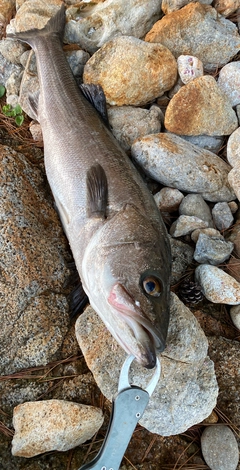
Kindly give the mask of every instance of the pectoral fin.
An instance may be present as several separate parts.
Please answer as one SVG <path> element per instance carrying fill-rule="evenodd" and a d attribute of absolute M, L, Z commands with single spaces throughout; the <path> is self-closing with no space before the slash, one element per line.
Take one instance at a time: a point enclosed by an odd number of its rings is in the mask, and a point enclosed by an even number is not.
<path fill-rule="evenodd" d="M 101 85 L 89 84 L 81 84 L 80 87 L 81 90 L 86 99 L 92 104 L 99 113 L 103 119 L 106 124 L 108 125 L 108 118 L 105 95 Z"/>
<path fill-rule="evenodd" d="M 104 170 L 100 164 L 96 164 L 89 169 L 87 173 L 87 211 L 88 217 L 92 217 L 104 219 L 106 216 L 107 203 L 108 191 L 108 187 L 106 174 Z"/>

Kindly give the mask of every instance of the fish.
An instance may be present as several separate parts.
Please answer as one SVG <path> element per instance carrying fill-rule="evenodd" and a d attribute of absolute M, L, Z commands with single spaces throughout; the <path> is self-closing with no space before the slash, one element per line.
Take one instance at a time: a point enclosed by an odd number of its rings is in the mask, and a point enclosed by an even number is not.
<path fill-rule="evenodd" d="M 7 35 L 13 38 L 29 44 L 35 52 L 40 88 L 39 92 L 28 96 L 31 113 L 41 125 L 44 145 L 44 161 L 46 174 L 64 230 L 68 240 L 81 281 L 81 292 L 88 297 L 90 304 L 102 320 L 109 331 L 127 354 L 132 354 L 141 366 L 151 369 L 156 366 L 156 356 L 165 349 L 169 320 L 169 305 L 171 265 L 171 253 L 168 235 L 159 210 L 149 189 L 130 159 L 123 150 L 112 134 L 106 123 L 106 114 L 102 117 L 97 110 L 105 110 L 102 90 L 99 84 L 83 85 L 81 91 L 74 78 L 63 51 L 63 36 L 65 24 L 65 8 L 63 3 L 55 15 L 50 19 L 43 29 L 34 29 Z M 90 94 L 90 100 L 85 97 Z M 92 103 L 96 104 L 96 110 Z"/>

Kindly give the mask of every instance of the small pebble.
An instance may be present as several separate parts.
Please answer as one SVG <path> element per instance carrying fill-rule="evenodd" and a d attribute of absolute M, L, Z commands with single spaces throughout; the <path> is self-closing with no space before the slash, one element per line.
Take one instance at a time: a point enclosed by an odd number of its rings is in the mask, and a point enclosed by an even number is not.
<path fill-rule="evenodd" d="M 31 121 L 30 126 L 29 124 L 29 129 L 33 138 L 34 141 L 42 142 L 43 144 L 43 137 L 41 128 L 40 124 L 36 121 Z"/>
<path fill-rule="evenodd" d="M 201 264 L 196 268 L 195 273 L 195 277 L 196 281 L 201 285 L 203 293 L 208 300 L 214 303 L 219 303 L 223 304 L 236 305 L 240 304 L 240 283 L 236 281 L 233 277 L 217 267 L 209 264 Z"/>
<path fill-rule="evenodd" d="M 155 201 L 160 210 L 166 212 L 172 212 L 177 211 L 181 202 L 184 197 L 182 193 L 177 189 L 166 187 L 164 188 L 163 188 L 157 193 L 154 196 Z"/>
<path fill-rule="evenodd" d="M 236 328 L 240 330 L 240 305 L 235 305 L 237 306 L 231 307 L 230 311 L 230 315 L 233 323 Z"/>
<path fill-rule="evenodd" d="M 206 234 L 209 237 L 217 237 L 223 240 L 224 240 L 224 238 L 219 231 L 213 228 L 206 228 L 202 229 L 198 229 L 194 230 L 191 234 L 191 238 L 196 244 L 199 237 L 200 233 Z"/>
<path fill-rule="evenodd" d="M 177 60 L 178 67 L 178 71 L 181 79 L 184 84 L 186 84 L 190 81 L 194 79 L 203 75 L 203 65 L 201 61 L 197 57 L 188 55 L 180 55 Z"/>
<path fill-rule="evenodd" d="M 200 194 L 187 194 L 189 195 L 185 196 L 181 203 L 179 207 L 179 214 L 182 215 L 194 216 L 204 221 L 209 225 L 206 226 L 213 228 L 213 222 L 211 213 L 210 209 L 208 205 Z"/>
<path fill-rule="evenodd" d="M 217 84 L 221 90 L 225 93 L 233 107 L 240 104 L 240 83 L 239 79 L 240 73 L 240 61 L 235 61 L 225 65 L 220 71 Z"/>
<path fill-rule="evenodd" d="M 238 445 L 235 437 L 232 431 L 228 426 L 224 425 L 213 425 L 205 428 L 201 437 L 201 448 L 203 456 L 207 464 L 211 470 L 236 470 L 238 465 L 239 455 Z"/>
<path fill-rule="evenodd" d="M 228 203 L 228 205 L 233 215 L 234 214 L 238 211 L 238 204 L 234 201 L 232 201 Z"/>
<path fill-rule="evenodd" d="M 199 263 L 209 263 L 212 265 L 218 265 L 226 261 L 230 256 L 234 248 L 234 244 L 231 242 L 226 242 L 223 238 L 223 240 L 218 237 L 210 237 L 203 233 L 200 233 L 197 242 L 194 254 L 194 259 Z"/>
<path fill-rule="evenodd" d="M 194 216 L 180 215 L 176 221 L 171 225 L 170 229 L 170 233 L 172 237 L 178 237 L 183 236 L 189 234 L 194 230 L 198 228 L 205 228 L 207 227 L 207 223 L 199 218 Z"/>
<path fill-rule="evenodd" d="M 219 419 L 217 413 L 213 410 L 211 414 L 205 419 L 203 420 L 202 424 L 215 424 L 217 423 Z"/>
<path fill-rule="evenodd" d="M 234 219 L 231 210 L 228 205 L 227 202 L 219 202 L 213 207 L 212 212 L 213 219 L 216 226 L 220 231 L 228 229 L 233 223 Z"/>

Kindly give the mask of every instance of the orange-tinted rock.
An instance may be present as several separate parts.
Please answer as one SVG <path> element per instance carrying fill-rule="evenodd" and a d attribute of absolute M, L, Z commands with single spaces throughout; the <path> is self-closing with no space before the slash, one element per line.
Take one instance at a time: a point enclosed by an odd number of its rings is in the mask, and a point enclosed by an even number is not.
<path fill-rule="evenodd" d="M 181 55 L 194 55 L 203 62 L 205 69 L 209 70 L 213 70 L 226 64 L 237 53 L 240 48 L 240 37 L 236 26 L 230 21 L 220 16 L 216 10 L 209 5 L 203 5 L 199 3 L 190 3 L 179 10 L 168 14 L 158 21 L 148 33 L 145 38 L 146 41 L 163 44 L 170 50 L 176 58 Z"/>
<path fill-rule="evenodd" d="M 172 98 L 167 108 L 165 116 L 165 127 L 170 131 L 176 134 L 193 135 L 230 135 L 238 126 L 238 120 L 235 112 L 234 112 L 228 99 L 219 88 L 215 80 L 212 76 L 205 75 L 190 82 L 179 90 Z"/>
<path fill-rule="evenodd" d="M 133 37 L 124 36 L 115 38 L 107 43 L 92 56 L 85 66 L 83 79 L 85 83 L 91 83 L 100 84 L 103 88 L 108 103 L 112 105 L 122 106 L 123 105 L 134 105 L 136 106 L 145 104 L 161 95 L 173 86 L 177 78 L 177 66 L 176 61 L 172 54 L 167 48 L 160 44 L 150 44 Z"/>

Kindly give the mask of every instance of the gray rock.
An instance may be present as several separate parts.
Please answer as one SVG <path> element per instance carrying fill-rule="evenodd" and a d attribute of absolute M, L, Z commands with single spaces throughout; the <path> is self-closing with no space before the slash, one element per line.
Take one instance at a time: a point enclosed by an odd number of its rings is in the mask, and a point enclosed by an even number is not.
<path fill-rule="evenodd" d="M 233 223 L 234 219 L 230 208 L 227 203 L 228 202 L 220 202 L 216 204 L 215 205 L 212 210 L 212 214 L 214 222 L 217 228 L 217 229 L 222 230 L 228 229 Z"/>
<path fill-rule="evenodd" d="M 197 321 L 186 306 L 178 299 L 176 295 L 172 294 L 171 299 L 171 313 L 167 347 L 161 357 L 162 374 L 156 389 L 142 418 L 139 423 L 151 432 L 163 435 L 170 435 L 182 432 L 194 423 L 199 422 L 209 415 L 215 405 L 218 389 L 214 374 L 213 363 L 206 357 L 207 351 L 207 341 Z M 98 385 L 105 396 L 111 400 L 117 389 L 120 370 L 126 355 L 96 316 L 95 312 L 89 306 L 76 322 L 76 336 L 87 363 Z M 144 388 L 152 375 L 152 372 L 133 363 L 130 373 L 130 382 L 140 386 Z"/>
<path fill-rule="evenodd" d="M 21 61 L 21 55 L 25 52 L 27 47 L 24 43 L 10 39 L 6 38 L 7 39 L 2 39 L 0 42 L 0 52 L 3 57 L 9 62 L 16 65 L 20 65 Z"/>
<path fill-rule="evenodd" d="M 15 72 L 20 75 L 23 69 L 22 70 L 22 66 L 13 64 L 3 57 L 3 56 L 0 52 L 0 84 L 6 85 L 5 84 L 9 77 Z"/>
<path fill-rule="evenodd" d="M 179 10 L 165 16 L 155 24 L 146 36 L 145 40 L 162 44 L 169 48 L 176 57 L 184 53 L 190 54 L 195 56 L 203 62 L 204 69 L 208 71 L 213 71 L 229 62 L 236 54 L 240 47 L 240 37 L 236 26 L 230 21 L 221 16 L 216 10 L 209 5 L 203 5 L 200 3 L 191 3 Z M 207 47 L 211 42 L 211 48 Z"/>
<path fill-rule="evenodd" d="M 99 429 L 103 422 L 103 415 L 101 409 L 91 406 L 83 405 L 76 403 L 53 399 L 51 400 L 29 402 L 19 405 L 14 409 L 13 422 L 15 433 L 12 442 L 12 455 L 20 457 L 33 457 L 42 453 L 54 450 L 65 451 L 78 446 L 92 437 Z"/>
<path fill-rule="evenodd" d="M 18 96 L 19 94 L 22 76 L 22 72 L 20 75 L 19 72 L 13 72 L 8 79 L 5 84 L 7 97 L 9 98 L 9 96 L 14 95 Z"/>
<path fill-rule="evenodd" d="M 80 80 L 80 82 L 82 82 L 82 78 L 85 64 L 86 64 L 90 57 L 90 56 L 87 52 L 80 49 L 78 50 L 70 51 L 66 52 L 66 57 L 71 68 L 72 72 L 76 79 Z"/>
<path fill-rule="evenodd" d="M 1 320 L 0 341 L 1 346 L 0 369 L 2 374 L 10 373 L 26 367 L 41 365 L 45 364 L 57 358 L 69 325 L 68 310 L 68 304 L 65 296 L 61 292 L 69 272 L 66 266 L 66 261 L 69 257 L 66 241 L 56 213 L 52 206 L 51 199 L 44 184 L 44 178 L 40 169 L 26 160 L 24 156 L 7 147 L 1 146 L 0 158 L 1 162 L 0 189 L 0 211 L 2 224 L 0 235 L 1 257 L 1 270 L 0 289 L 1 295 L 0 316 Z"/>
<path fill-rule="evenodd" d="M 232 431 L 228 426 L 224 425 L 213 425 L 205 428 L 201 437 L 201 448 L 203 456 L 207 464 L 211 470 L 236 470 L 238 465 L 239 455 L 238 445 L 235 437 Z"/>
<path fill-rule="evenodd" d="M 235 61 L 225 65 L 220 71 L 218 78 L 218 85 L 223 92 L 227 95 L 232 106 L 236 106 L 236 105 L 240 104 L 240 85 L 239 81 L 240 69 L 240 61 Z"/>
<path fill-rule="evenodd" d="M 224 141 L 224 137 L 222 136 L 209 136 L 205 135 L 191 136 L 181 135 L 180 137 L 185 140 L 191 143 L 207 150 L 214 153 L 218 153 L 218 151 L 222 148 Z"/>
<path fill-rule="evenodd" d="M 162 11 L 166 14 L 168 14 L 174 11 L 178 10 L 192 1 L 192 0 L 163 0 L 162 3 Z M 212 2 L 212 0 L 201 0 L 200 3 L 205 4 L 211 4 Z M 195 1 L 197 1 L 198 0 L 193 0 Z"/>
<path fill-rule="evenodd" d="M 204 294 L 207 299 L 214 303 L 219 303 L 232 305 L 236 305 L 240 304 L 240 283 L 238 282 L 231 276 L 217 267 L 207 264 L 202 264 L 196 268 L 195 273 L 195 278 L 201 287 Z"/>
<path fill-rule="evenodd" d="M 170 235 L 173 237 L 178 237 L 190 234 L 190 233 L 198 228 L 205 228 L 209 225 L 206 222 L 194 216 L 180 215 L 176 221 L 171 225 L 170 230 Z"/>
<path fill-rule="evenodd" d="M 116 139 L 117 139 L 124 150 L 129 150 L 135 139 L 142 137 L 148 134 L 160 133 L 161 127 L 162 111 L 156 106 L 152 106 L 149 110 L 130 106 L 116 107 L 118 106 L 108 108 L 108 117 L 112 132 Z"/>
<path fill-rule="evenodd" d="M 179 207 L 179 214 L 181 215 L 194 216 L 199 218 L 207 223 L 208 227 L 213 228 L 213 222 L 210 209 L 208 205 L 200 194 L 187 194 L 189 195 L 185 196 L 181 203 Z"/>
<path fill-rule="evenodd" d="M 240 330 L 240 305 L 236 305 L 236 306 L 230 308 L 230 315 L 233 323 L 235 327 L 239 330 Z"/>
<path fill-rule="evenodd" d="M 177 189 L 165 187 L 166 188 L 163 188 L 157 193 L 154 196 L 155 201 L 160 210 L 164 212 L 174 212 L 178 209 L 181 202 L 184 197 L 182 193 Z"/>
<path fill-rule="evenodd" d="M 193 260 L 193 256 L 194 250 L 191 246 L 179 240 L 169 237 L 170 241 L 172 257 L 172 270 L 170 283 L 173 285 L 177 283 L 185 272 L 187 268 Z"/>
<path fill-rule="evenodd" d="M 173 134 L 161 133 L 160 134 L 150 135 L 136 140 L 131 148 L 132 156 L 148 175 L 165 186 L 176 188 L 181 191 L 199 193 L 205 199 L 213 202 L 234 200 L 236 196 L 230 188 L 227 178 L 231 167 L 227 164 L 219 157 L 209 151 L 201 149 Z"/>
<path fill-rule="evenodd" d="M 84 49 L 92 53 L 102 46 L 107 42 L 115 37 L 120 35 L 131 36 L 138 38 L 142 38 L 157 20 L 160 16 L 161 6 L 157 0 L 143 0 L 140 7 L 138 0 L 106 0 L 108 1 L 96 3 L 92 5 L 88 3 L 82 7 L 79 15 L 76 9 L 72 16 L 68 15 L 68 21 L 65 30 L 65 42 L 70 43 L 77 43 Z"/>
<path fill-rule="evenodd" d="M 240 177 L 240 165 L 235 167 L 229 172 L 228 177 L 228 181 L 230 186 L 236 195 L 236 196 L 238 199 L 239 202 L 240 200 L 240 183 L 239 185 Z"/>
<path fill-rule="evenodd" d="M 195 250 L 194 255 L 194 259 L 199 263 L 208 263 L 212 265 L 218 265 L 226 261 L 230 256 L 234 248 L 234 244 L 221 239 L 218 237 L 209 236 L 203 233 L 200 233 L 197 241 Z"/>

